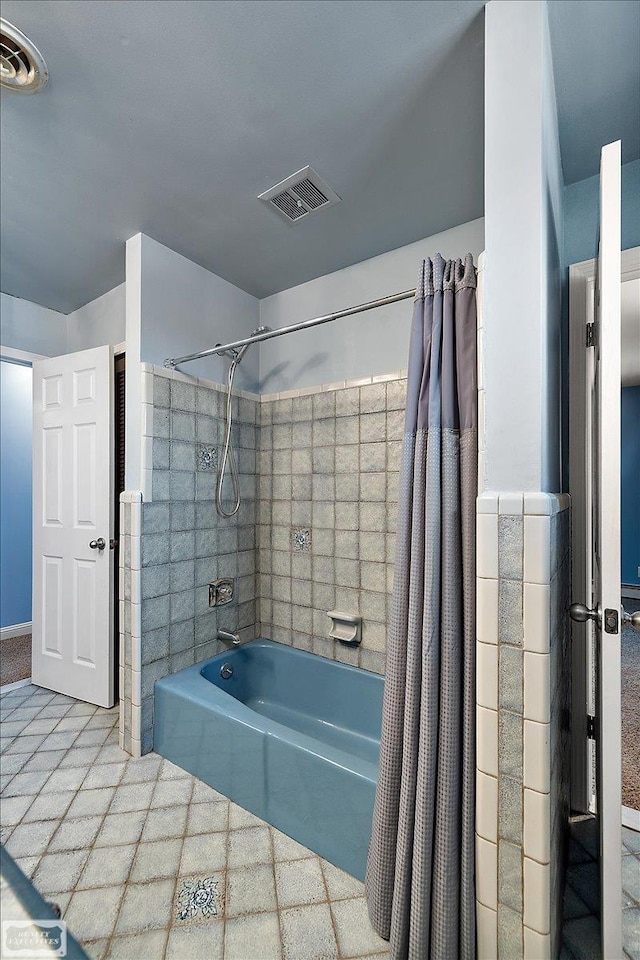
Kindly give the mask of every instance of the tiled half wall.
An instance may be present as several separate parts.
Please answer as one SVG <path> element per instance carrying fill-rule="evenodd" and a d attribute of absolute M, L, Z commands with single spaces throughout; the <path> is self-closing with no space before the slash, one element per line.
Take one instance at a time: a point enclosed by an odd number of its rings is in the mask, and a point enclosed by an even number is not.
<path fill-rule="evenodd" d="M 399 474 L 406 398 L 406 372 L 262 397 L 240 391 L 234 398 L 234 444 L 237 454 L 242 505 L 234 519 L 219 518 L 215 506 L 215 482 L 224 439 L 226 390 L 217 384 L 142 364 L 142 491 L 127 491 L 121 498 L 121 742 L 134 756 L 150 751 L 153 741 L 153 688 L 155 680 L 221 652 L 216 636 L 219 627 L 238 633 L 243 641 L 263 636 L 380 673 L 384 673 L 387 608 L 391 592 Z M 328 611 L 336 609 L 363 617 L 362 646 L 352 649 L 331 639 Z M 208 583 L 220 577 L 234 577 L 236 597 L 231 605 L 212 610 L 208 604 Z"/>
<path fill-rule="evenodd" d="M 119 696 L 120 700 L 119 727 L 120 747 L 136 757 L 141 757 L 141 665 L 140 661 L 141 639 L 141 537 L 142 493 L 138 491 L 126 491 L 120 496 L 119 606 Z"/>
<path fill-rule="evenodd" d="M 558 955 L 560 946 L 562 889 L 566 856 L 569 803 L 569 712 L 570 662 L 568 614 L 570 581 L 570 511 L 567 497 L 547 494 L 486 494 L 478 499 L 477 532 L 477 804 L 476 830 L 477 864 L 478 950 L 479 960 L 544 960 Z"/>

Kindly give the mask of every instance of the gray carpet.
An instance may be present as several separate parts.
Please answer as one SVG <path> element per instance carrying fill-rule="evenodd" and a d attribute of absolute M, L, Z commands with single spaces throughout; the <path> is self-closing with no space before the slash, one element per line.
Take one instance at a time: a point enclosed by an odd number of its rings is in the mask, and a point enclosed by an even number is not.
<path fill-rule="evenodd" d="M 31 634 L 3 639 L 0 645 L 0 685 L 8 684 L 31 677 Z"/>

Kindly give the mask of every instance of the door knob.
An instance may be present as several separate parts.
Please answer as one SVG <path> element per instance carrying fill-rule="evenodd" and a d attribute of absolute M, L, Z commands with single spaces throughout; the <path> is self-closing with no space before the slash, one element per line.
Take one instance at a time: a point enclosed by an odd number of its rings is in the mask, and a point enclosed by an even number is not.
<path fill-rule="evenodd" d="M 92 549 L 97 549 L 101 551 L 105 549 L 106 545 L 106 542 L 104 538 L 101 537 L 97 539 L 90 541 L 89 546 Z"/>
<path fill-rule="evenodd" d="M 622 616 L 623 624 L 625 625 L 629 624 L 635 632 L 640 632 L 640 610 L 634 612 L 630 614 L 628 613 L 622 607 Z"/>
<path fill-rule="evenodd" d="M 583 623 L 592 620 L 600 626 L 601 618 L 600 608 L 588 608 L 585 604 L 579 603 L 572 603 L 569 609 L 570 618 L 575 622 Z"/>

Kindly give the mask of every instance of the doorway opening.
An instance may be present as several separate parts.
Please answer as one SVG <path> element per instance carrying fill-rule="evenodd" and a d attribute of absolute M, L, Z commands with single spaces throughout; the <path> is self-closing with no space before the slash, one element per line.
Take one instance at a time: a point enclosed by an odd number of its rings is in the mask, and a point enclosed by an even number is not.
<path fill-rule="evenodd" d="M 640 908 L 637 893 L 637 852 L 640 841 L 640 644 L 626 616 L 640 609 L 640 502 L 637 495 L 637 478 L 640 467 L 640 445 L 637 432 L 640 394 L 640 248 L 622 251 L 620 277 L 621 290 L 620 473 L 620 536 L 618 544 L 620 565 L 618 584 L 619 610 L 604 610 L 615 618 L 615 630 L 604 628 L 605 633 L 620 635 L 620 673 L 609 671 L 608 706 L 603 708 L 603 686 L 600 671 L 607 637 L 600 639 L 602 614 L 593 602 L 596 572 L 589 558 L 592 538 L 597 536 L 600 505 L 592 486 L 602 420 L 592 428 L 594 385 L 597 380 L 593 348 L 602 334 L 595 311 L 598 264 L 594 259 L 570 267 L 570 491 L 572 499 L 572 561 L 573 599 L 592 608 L 586 621 L 572 624 L 572 810 L 570 863 L 567 878 L 565 942 L 572 944 L 566 933 L 570 927 L 576 942 L 598 942 L 606 921 L 612 927 L 620 923 L 623 944 L 628 947 Z M 621 790 L 617 797 L 617 811 L 603 800 L 604 777 L 597 772 L 605 757 L 617 756 Z M 616 820 L 621 841 L 620 857 L 601 839 L 602 824 Z M 620 709 L 619 743 L 603 736 L 601 727 L 606 708 L 610 716 Z M 608 909 L 615 884 L 620 908 Z M 614 404 L 615 383 L 607 395 Z M 613 680 L 618 691 L 612 701 Z"/>
<path fill-rule="evenodd" d="M 0 625 L 0 687 L 26 680 L 31 674 L 31 617 L 32 552 L 31 535 L 32 513 L 31 490 L 32 462 L 32 368 L 30 360 L 7 355 L 3 354 L 0 361 Z"/>
<path fill-rule="evenodd" d="M 120 557 L 119 535 L 120 525 L 120 496 L 125 488 L 125 440 L 126 418 L 126 355 L 122 353 L 116 355 L 114 359 L 114 480 L 113 484 L 114 496 L 113 514 L 114 518 L 113 537 L 116 543 L 113 553 L 114 573 L 114 615 L 113 619 L 114 629 L 113 633 L 114 655 L 114 696 L 116 703 L 119 698 L 119 676 L 120 654 L 119 645 L 120 625 L 119 621 L 120 599 L 119 561 Z"/>

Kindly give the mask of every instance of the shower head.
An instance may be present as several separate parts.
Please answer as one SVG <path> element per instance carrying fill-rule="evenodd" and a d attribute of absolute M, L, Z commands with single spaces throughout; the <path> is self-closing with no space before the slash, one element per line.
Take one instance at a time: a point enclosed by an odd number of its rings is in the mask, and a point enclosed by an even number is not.
<path fill-rule="evenodd" d="M 240 362 L 249 348 L 253 344 L 249 343 L 237 349 L 229 349 L 220 351 L 216 354 L 219 356 L 224 356 L 236 363 L 236 365 Z M 263 325 L 256 328 L 250 335 L 251 339 L 265 333 L 270 332 L 272 328 Z M 219 343 L 215 346 L 222 346 Z"/>
<path fill-rule="evenodd" d="M 242 360 L 245 354 L 249 348 L 252 344 L 246 344 L 237 351 L 236 358 L 238 363 Z M 270 332 L 271 328 L 267 326 L 259 326 L 250 335 L 252 338 L 264 333 Z"/>

